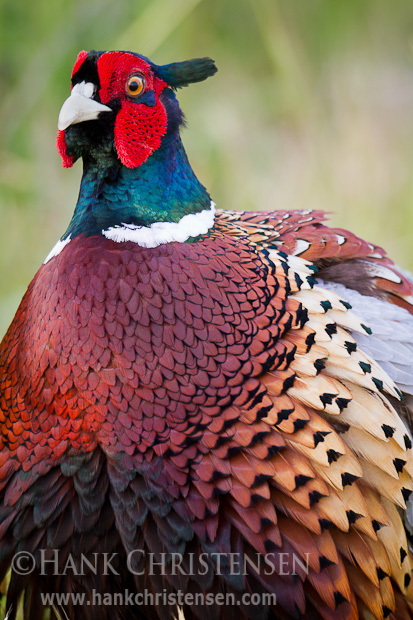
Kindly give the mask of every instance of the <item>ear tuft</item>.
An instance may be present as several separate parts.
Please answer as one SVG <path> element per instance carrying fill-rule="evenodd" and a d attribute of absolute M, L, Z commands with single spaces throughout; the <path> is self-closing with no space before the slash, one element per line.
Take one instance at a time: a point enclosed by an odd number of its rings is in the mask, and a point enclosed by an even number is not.
<path fill-rule="evenodd" d="M 212 59 L 205 57 L 181 62 L 173 63 L 161 66 L 156 66 L 156 74 L 172 88 L 179 88 L 193 83 L 202 81 L 213 75 L 217 72 L 217 67 Z"/>

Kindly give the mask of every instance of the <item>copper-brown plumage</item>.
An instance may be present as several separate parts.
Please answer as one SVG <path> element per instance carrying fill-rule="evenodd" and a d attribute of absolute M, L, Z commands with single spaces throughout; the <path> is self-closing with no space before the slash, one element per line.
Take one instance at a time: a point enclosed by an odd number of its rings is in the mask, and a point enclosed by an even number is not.
<path fill-rule="evenodd" d="M 100 483 L 114 498 L 116 528 L 128 552 L 138 544 L 153 549 L 152 530 L 155 526 L 162 548 L 172 552 L 171 539 L 182 551 L 195 545 L 230 552 L 229 540 L 233 534 L 245 555 L 273 551 L 310 558 L 309 573 L 270 580 L 262 575 L 254 576 L 264 589 L 292 588 L 292 601 L 284 600 L 285 612 L 293 614 L 293 600 L 301 600 L 301 614 L 309 601 L 321 616 L 353 617 L 359 599 L 380 619 L 384 609 L 395 610 L 394 587 L 409 599 L 409 588 L 405 585 L 412 561 L 398 507 L 404 507 L 404 493 L 412 488 L 413 462 L 405 441 L 406 430 L 386 396 L 373 381 L 378 378 L 393 397 L 398 397 L 390 379 L 373 363 L 370 372 L 363 372 L 359 363 L 368 360 L 359 349 L 350 353 L 342 343 L 353 341 L 346 328 L 359 326 L 356 319 L 334 294 L 312 284 L 312 272 L 305 261 L 274 252 L 260 259 L 243 240 L 215 233 L 198 244 L 162 246 L 154 252 L 125 244 L 121 251 L 110 242 L 79 237 L 71 246 L 70 263 L 65 252 L 41 269 L 2 345 L 2 455 L 8 453 L 1 470 L 6 516 L 1 529 L 12 550 L 18 542 L 26 545 L 41 523 L 37 545 L 53 537 L 70 550 L 73 526 L 86 534 L 102 516 L 104 497 L 94 497 L 94 511 L 86 510 L 86 498 L 73 511 L 74 489 L 63 463 L 80 452 L 88 459 L 101 452 L 107 458 L 109 479 Z M 168 506 L 165 515 L 147 500 L 138 480 L 145 470 Z M 60 476 L 61 482 L 50 508 L 35 492 L 39 477 Z M 120 490 L 116 481 L 122 470 L 131 471 Z M 18 376 L 19 361 L 24 354 L 26 376 Z M 10 529 L 23 512 L 26 526 Z M 382 425 L 394 427 L 394 436 L 387 438 Z M 192 535 L 177 535 L 184 522 Z M 22 346 L 22 342 L 39 342 L 39 347 Z M 115 524 L 109 519 L 106 532 L 111 532 Z M 325 312 L 321 304 L 324 299 L 331 305 Z M 220 530 L 229 532 L 221 541 Z M 145 519 L 153 524 L 146 530 Z"/>
<path fill-rule="evenodd" d="M 19 598 L 24 592 L 26 617 L 42 618 L 44 592 L 84 592 L 90 602 L 94 589 L 112 594 L 122 590 L 198 594 L 232 594 L 239 603 L 235 607 L 186 602 L 180 611 L 175 603 L 136 606 L 76 607 L 69 598 L 64 611 L 70 618 L 168 618 L 178 613 L 190 619 L 270 618 L 400 620 L 411 617 L 413 607 L 412 556 L 406 524 L 406 503 L 413 488 L 412 442 L 399 405 L 401 393 L 388 373 L 356 343 L 356 335 L 371 332 L 343 297 L 328 288 L 329 281 L 403 307 L 413 314 L 412 286 L 380 249 L 345 231 L 327 227 L 321 212 L 242 213 L 218 211 L 209 230 L 183 242 L 171 240 L 144 248 L 133 240 L 112 239 L 88 228 L 68 240 L 37 272 L 0 347 L 0 578 L 4 578 L 17 551 L 30 551 L 35 559 L 35 570 L 28 576 L 11 573 L 7 604 L 14 619 Z M 50 553 L 57 549 L 63 564 L 71 557 L 115 555 L 116 577 L 103 572 L 41 574 L 40 549 Z M 139 65 L 176 85 L 200 79 L 206 69 L 182 74 L 175 68 L 152 68 L 140 56 Z M 68 166 L 77 155 L 70 133 L 59 135 L 59 146 Z M 250 606 L 242 598 L 242 594 L 275 594 L 277 600 Z M 78 57 L 74 83 L 85 62 L 95 62 L 95 53 Z M 159 564 L 166 557 L 166 572 L 150 572 L 149 557 Z M 172 571 L 172 554 L 181 554 L 183 571 Z M 248 568 L 232 571 L 229 560 L 233 556 Z M 257 560 L 273 558 L 273 572 Z"/>

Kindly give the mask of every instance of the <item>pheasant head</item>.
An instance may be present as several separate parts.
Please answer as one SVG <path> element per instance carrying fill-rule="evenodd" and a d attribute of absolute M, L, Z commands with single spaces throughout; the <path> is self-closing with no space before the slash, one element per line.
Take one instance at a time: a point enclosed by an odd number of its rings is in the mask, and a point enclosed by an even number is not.
<path fill-rule="evenodd" d="M 101 52 L 97 51 L 80 51 L 72 71 L 72 89 L 70 97 L 64 102 L 59 116 L 57 146 L 65 167 L 70 167 L 79 156 L 100 158 L 105 155 L 115 154 L 122 164 L 129 168 L 135 168 L 146 162 L 153 153 L 158 150 L 165 136 L 175 134 L 184 119 L 174 92 L 177 88 L 206 79 L 217 71 L 212 59 L 204 58 L 159 66 L 139 54 L 120 51 Z"/>
<path fill-rule="evenodd" d="M 84 169 L 78 202 L 72 219 L 58 246 L 79 234 L 90 236 L 103 235 L 115 241 L 132 240 L 149 248 L 170 241 L 184 241 L 191 237 L 206 233 L 213 224 L 214 210 L 208 192 L 198 180 L 189 163 L 180 138 L 180 127 L 183 122 L 183 116 L 175 93 L 176 89 L 205 79 L 217 72 L 214 63 L 209 57 L 159 66 L 137 53 L 119 51 L 81 51 L 78 56 L 72 72 L 70 97 L 63 103 L 58 122 L 57 147 L 65 167 L 71 167 L 78 158 L 82 158 Z"/>

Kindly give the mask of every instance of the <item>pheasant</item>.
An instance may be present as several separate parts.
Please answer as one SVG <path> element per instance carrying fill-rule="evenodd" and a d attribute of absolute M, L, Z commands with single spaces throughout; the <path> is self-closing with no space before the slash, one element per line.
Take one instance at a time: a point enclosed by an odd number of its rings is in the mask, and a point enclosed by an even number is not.
<path fill-rule="evenodd" d="M 41 619 L 49 606 L 51 617 L 89 620 L 184 617 L 190 619 L 411 619 L 413 602 L 411 533 L 413 518 L 409 496 L 413 489 L 412 426 L 413 300 L 411 276 L 397 268 L 381 249 L 344 230 L 328 227 L 320 211 L 231 212 L 218 210 L 190 167 L 179 133 L 184 120 L 176 96 L 177 89 L 204 80 L 217 70 L 208 57 L 160 66 L 139 54 L 123 51 L 81 51 L 72 70 L 71 93 L 59 113 L 57 147 L 66 168 L 82 157 L 84 169 L 78 201 L 70 224 L 32 280 L 0 348 L 0 582 L 9 573 L 6 609 L 13 620 L 21 598 L 25 618 Z M 67 598 L 44 598 L 57 593 Z"/>

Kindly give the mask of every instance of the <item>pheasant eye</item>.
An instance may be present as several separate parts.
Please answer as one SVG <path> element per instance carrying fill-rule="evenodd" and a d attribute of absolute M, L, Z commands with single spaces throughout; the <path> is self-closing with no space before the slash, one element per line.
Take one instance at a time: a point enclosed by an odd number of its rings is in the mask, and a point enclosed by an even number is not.
<path fill-rule="evenodd" d="M 128 95 L 135 97 L 139 95 L 143 92 L 145 86 L 145 82 L 143 77 L 139 75 L 133 75 L 127 82 L 126 87 L 126 91 Z"/>

